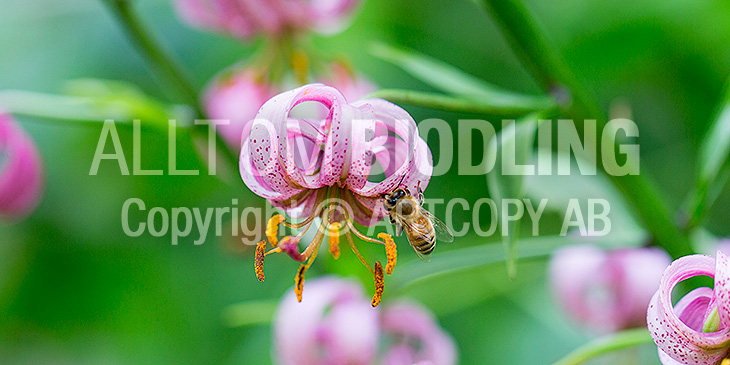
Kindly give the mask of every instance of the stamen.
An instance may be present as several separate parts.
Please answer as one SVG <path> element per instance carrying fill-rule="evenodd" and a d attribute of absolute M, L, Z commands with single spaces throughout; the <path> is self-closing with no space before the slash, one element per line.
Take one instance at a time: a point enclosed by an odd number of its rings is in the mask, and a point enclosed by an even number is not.
<path fill-rule="evenodd" d="M 385 248 L 387 259 L 387 263 L 385 269 L 385 273 L 391 275 L 394 269 L 397 262 L 397 247 L 393 240 L 391 236 L 385 233 L 380 233 L 376 236 L 381 239 L 385 242 Z"/>
<path fill-rule="evenodd" d="M 348 231 L 345 235 L 352 250 L 358 258 L 363 265 L 367 267 L 369 271 L 373 272 L 373 270 L 359 251 L 354 243 L 352 237 Z"/>
<path fill-rule="evenodd" d="M 371 302 L 372 307 L 377 307 L 381 300 L 384 289 L 384 277 L 383 270 L 382 266 L 379 261 L 376 261 L 375 264 L 374 276 L 375 292 L 373 298 Z"/>
<path fill-rule="evenodd" d="M 297 274 L 295 278 L 295 292 L 298 302 L 302 302 L 302 296 L 304 279 L 304 275 L 308 267 L 306 264 L 302 264 L 299 268 Z"/>
<path fill-rule="evenodd" d="M 310 247 L 313 245 L 314 248 L 311 252 L 311 256 L 306 264 L 302 264 L 299 268 L 297 274 L 295 278 L 295 293 L 299 303 L 302 301 L 303 284 L 305 279 L 305 274 L 308 269 L 313 263 L 317 256 L 320 247 L 323 240 L 323 236 L 324 230 L 320 227 L 317 234 Z M 308 255 L 306 249 L 304 254 L 304 255 Z M 322 232 L 322 235 L 319 233 Z M 308 246 L 307 250 L 309 250 Z"/>
<path fill-rule="evenodd" d="M 340 249 L 339 244 L 340 234 L 340 230 L 342 226 L 340 222 L 336 222 L 329 225 L 329 230 L 328 234 L 329 242 L 329 251 L 336 260 L 340 257 Z"/>
<path fill-rule="evenodd" d="M 267 223 L 267 228 L 265 233 L 269 241 L 273 247 L 278 247 L 278 237 L 277 239 L 278 231 L 278 225 L 285 221 L 285 217 L 280 214 L 276 214 L 269 219 Z"/>
<path fill-rule="evenodd" d="M 730 359 L 726 358 L 722 360 L 720 365 L 730 365 Z"/>
<path fill-rule="evenodd" d="M 265 252 L 264 254 L 266 244 L 264 239 L 257 244 L 255 251 L 255 259 L 254 261 L 255 271 L 257 278 L 260 282 L 263 282 L 265 278 L 264 271 L 264 260 Z"/>
<path fill-rule="evenodd" d="M 383 242 L 377 240 L 369 237 L 361 233 L 355 228 L 354 224 L 350 221 L 349 216 L 348 216 L 346 220 L 345 220 L 350 230 L 359 238 L 367 242 L 379 244 L 383 244 Z"/>

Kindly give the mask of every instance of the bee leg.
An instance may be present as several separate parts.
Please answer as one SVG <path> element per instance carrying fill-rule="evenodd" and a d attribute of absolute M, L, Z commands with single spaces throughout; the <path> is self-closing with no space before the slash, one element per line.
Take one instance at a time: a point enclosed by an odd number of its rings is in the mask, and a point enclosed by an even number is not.
<path fill-rule="evenodd" d="M 420 187 L 420 179 L 417 184 L 418 199 L 420 204 L 423 205 L 424 201 L 424 197 L 422 189 Z"/>
<path fill-rule="evenodd" d="M 396 236 L 401 236 L 402 234 L 403 228 L 401 224 L 397 222 L 395 224 L 395 232 Z"/>
<path fill-rule="evenodd" d="M 389 216 L 389 219 L 391 224 L 395 224 L 396 223 L 393 217 L 391 216 Z"/>

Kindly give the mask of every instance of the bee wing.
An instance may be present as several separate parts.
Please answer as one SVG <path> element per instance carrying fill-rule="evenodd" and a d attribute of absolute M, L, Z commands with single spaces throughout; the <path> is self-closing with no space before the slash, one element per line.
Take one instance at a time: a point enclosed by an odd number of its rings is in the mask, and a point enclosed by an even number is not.
<path fill-rule="evenodd" d="M 454 242 L 454 237 L 452 232 L 448 226 L 432 214 L 426 210 L 422 208 L 422 213 L 431 221 L 435 231 L 437 241 L 448 242 Z"/>
<path fill-rule="evenodd" d="M 421 260 L 425 262 L 430 262 L 430 257 L 427 256 L 418 251 L 411 240 L 411 237 L 427 237 L 430 235 L 427 228 L 411 222 L 402 222 L 402 227 L 407 232 L 406 236 L 410 244 L 414 251 Z"/>

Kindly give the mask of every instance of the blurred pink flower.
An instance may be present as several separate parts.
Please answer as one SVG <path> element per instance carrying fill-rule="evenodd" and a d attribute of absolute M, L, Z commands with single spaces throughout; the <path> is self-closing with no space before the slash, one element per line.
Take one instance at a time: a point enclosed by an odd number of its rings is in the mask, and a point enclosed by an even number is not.
<path fill-rule="evenodd" d="M 438 364 L 448 365 L 456 363 L 457 356 L 454 342 L 450 336 L 439 327 L 433 315 L 424 308 L 412 303 L 403 302 L 390 305 L 384 309 L 381 325 L 383 332 L 398 341 L 386 351 L 382 361 L 383 365 Z"/>
<path fill-rule="evenodd" d="M 727 256 L 721 251 L 717 251 L 717 259 L 703 255 L 693 255 L 680 258 L 673 262 L 663 274 L 659 288 L 654 295 L 648 307 L 647 316 L 648 327 L 653 338 L 658 347 L 660 360 L 666 365 L 683 364 L 687 365 L 716 364 L 725 358 L 730 350 L 730 267 Z M 678 283 L 695 276 L 708 276 L 714 278 L 714 288 L 702 287 L 695 289 L 679 300 L 676 305 L 672 306 L 672 291 Z M 702 330 L 710 330 L 706 333 Z"/>
<path fill-rule="evenodd" d="M 203 100 L 207 115 L 210 119 L 228 120 L 228 124 L 220 123 L 217 128 L 220 134 L 228 144 L 238 152 L 242 141 L 242 133 L 245 125 L 254 119 L 260 107 L 268 100 L 281 91 L 281 86 L 269 84 L 257 69 L 250 67 L 242 67 L 237 65 L 223 71 L 211 81 L 204 94 Z M 332 62 L 330 66 L 327 76 L 322 78 L 323 83 L 330 85 L 339 90 L 349 100 L 356 100 L 377 89 L 371 82 L 351 70 L 342 62 Z M 319 120 L 327 116 L 314 113 Z"/>
<path fill-rule="evenodd" d="M 242 142 L 242 134 L 245 124 L 252 120 L 261 106 L 270 98 L 276 94 L 273 86 L 264 81 L 257 78 L 253 70 L 235 68 L 229 70 L 225 70 L 212 81 L 205 92 L 204 98 L 204 104 L 208 117 L 212 119 L 227 120 L 228 124 L 222 123 L 217 126 L 218 131 L 225 141 L 238 152 Z"/>
<path fill-rule="evenodd" d="M 41 196 L 43 181 L 42 165 L 39 153 L 35 144 L 32 140 L 16 123 L 11 116 L 0 111 L 0 218 L 7 219 L 20 219 L 29 214 L 36 206 Z"/>
<path fill-rule="evenodd" d="M 254 193 L 266 199 L 273 205 L 286 211 L 290 217 L 304 219 L 297 223 L 284 223 L 302 231 L 295 237 L 287 236 L 277 245 L 276 226 L 284 221 L 276 215 L 270 222 L 267 236 L 274 249 L 264 254 L 265 242 L 258 245 L 255 266 L 259 279 L 263 281 L 263 257 L 268 253 L 285 252 L 298 262 L 309 261 L 301 266 L 295 280 L 297 293 L 300 299 L 305 272 L 314 260 L 327 230 L 331 240 L 342 235 L 346 237 L 353 251 L 374 276 L 377 290 L 373 302 L 374 307 L 380 300 L 383 286 L 383 268 L 377 260 L 372 268 L 355 247 L 350 232 L 364 240 L 384 245 L 389 260 L 384 273 L 391 274 L 396 258 L 396 249 L 391 237 L 381 233 L 378 240 L 365 236 L 356 229 L 353 222 L 368 226 L 378 223 L 386 214 L 382 201 L 382 194 L 392 191 L 400 185 L 415 191 L 418 185 L 425 190 L 431 176 L 432 164 L 430 150 L 425 142 L 418 134 L 416 123 L 406 111 L 382 99 L 361 100 L 350 104 L 336 88 L 314 83 L 279 94 L 268 101 L 261 107 L 254 121 L 246 125 L 240 159 L 240 170 L 243 181 Z M 305 102 L 321 103 L 328 110 L 326 118 L 320 120 L 293 118 L 290 114 L 293 108 Z M 303 252 L 299 253 L 299 243 L 317 216 L 322 220 L 314 238 Z"/>
<path fill-rule="evenodd" d="M 332 86 L 338 90 L 349 100 L 357 100 L 374 91 L 378 88 L 370 81 L 349 68 L 347 64 L 342 62 L 333 62 L 329 64 L 328 74 L 322 78 L 320 82 L 323 84 Z"/>
<path fill-rule="evenodd" d="M 288 292 L 277 309 L 274 325 L 275 354 L 278 363 L 285 365 L 332 364 L 360 364 L 409 365 L 414 363 L 448 365 L 456 363 L 456 350 L 453 339 L 440 328 L 431 314 L 422 307 L 407 303 L 392 304 L 381 311 L 377 308 L 371 308 L 361 285 L 351 281 L 332 277 L 314 279 L 308 289 L 314 299 L 297 304 L 295 292 Z M 383 349 L 382 356 L 378 356 L 378 349 Z"/>
<path fill-rule="evenodd" d="M 662 273 L 671 261 L 668 255 L 662 250 L 655 248 L 623 249 L 607 252 L 595 246 L 586 244 L 563 247 L 555 252 L 550 263 L 550 281 L 556 298 L 569 316 L 585 326 L 601 332 L 612 331 L 646 325 L 645 310 L 660 280 Z"/>
<path fill-rule="evenodd" d="M 323 33 L 333 33 L 339 31 L 346 25 L 348 16 L 359 4 L 361 0 L 175 0 L 174 3 L 179 15 L 188 22 L 195 26 L 217 32 L 226 33 L 238 38 L 245 39 L 261 34 L 271 37 L 277 37 L 287 33 L 311 30 Z"/>

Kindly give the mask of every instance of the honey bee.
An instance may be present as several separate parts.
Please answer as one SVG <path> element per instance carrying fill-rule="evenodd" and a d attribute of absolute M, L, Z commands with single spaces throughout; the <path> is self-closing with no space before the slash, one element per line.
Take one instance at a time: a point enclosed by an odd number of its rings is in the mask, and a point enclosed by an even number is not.
<path fill-rule="evenodd" d="M 383 204 L 389 215 L 390 222 L 395 225 L 396 231 L 396 235 L 400 236 L 404 230 L 409 242 L 420 259 L 427 262 L 429 261 L 428 256 L 433 252 L 437 240 L 445 242 L 452 242 L 454 238 L 450 229 L 441 221 L 423 207 L 423 195 L 419 182 L 417 186 L 418 197 L 413 197 L 408 189 L 397 188 L 389 194 L 383 194 Z"/>

